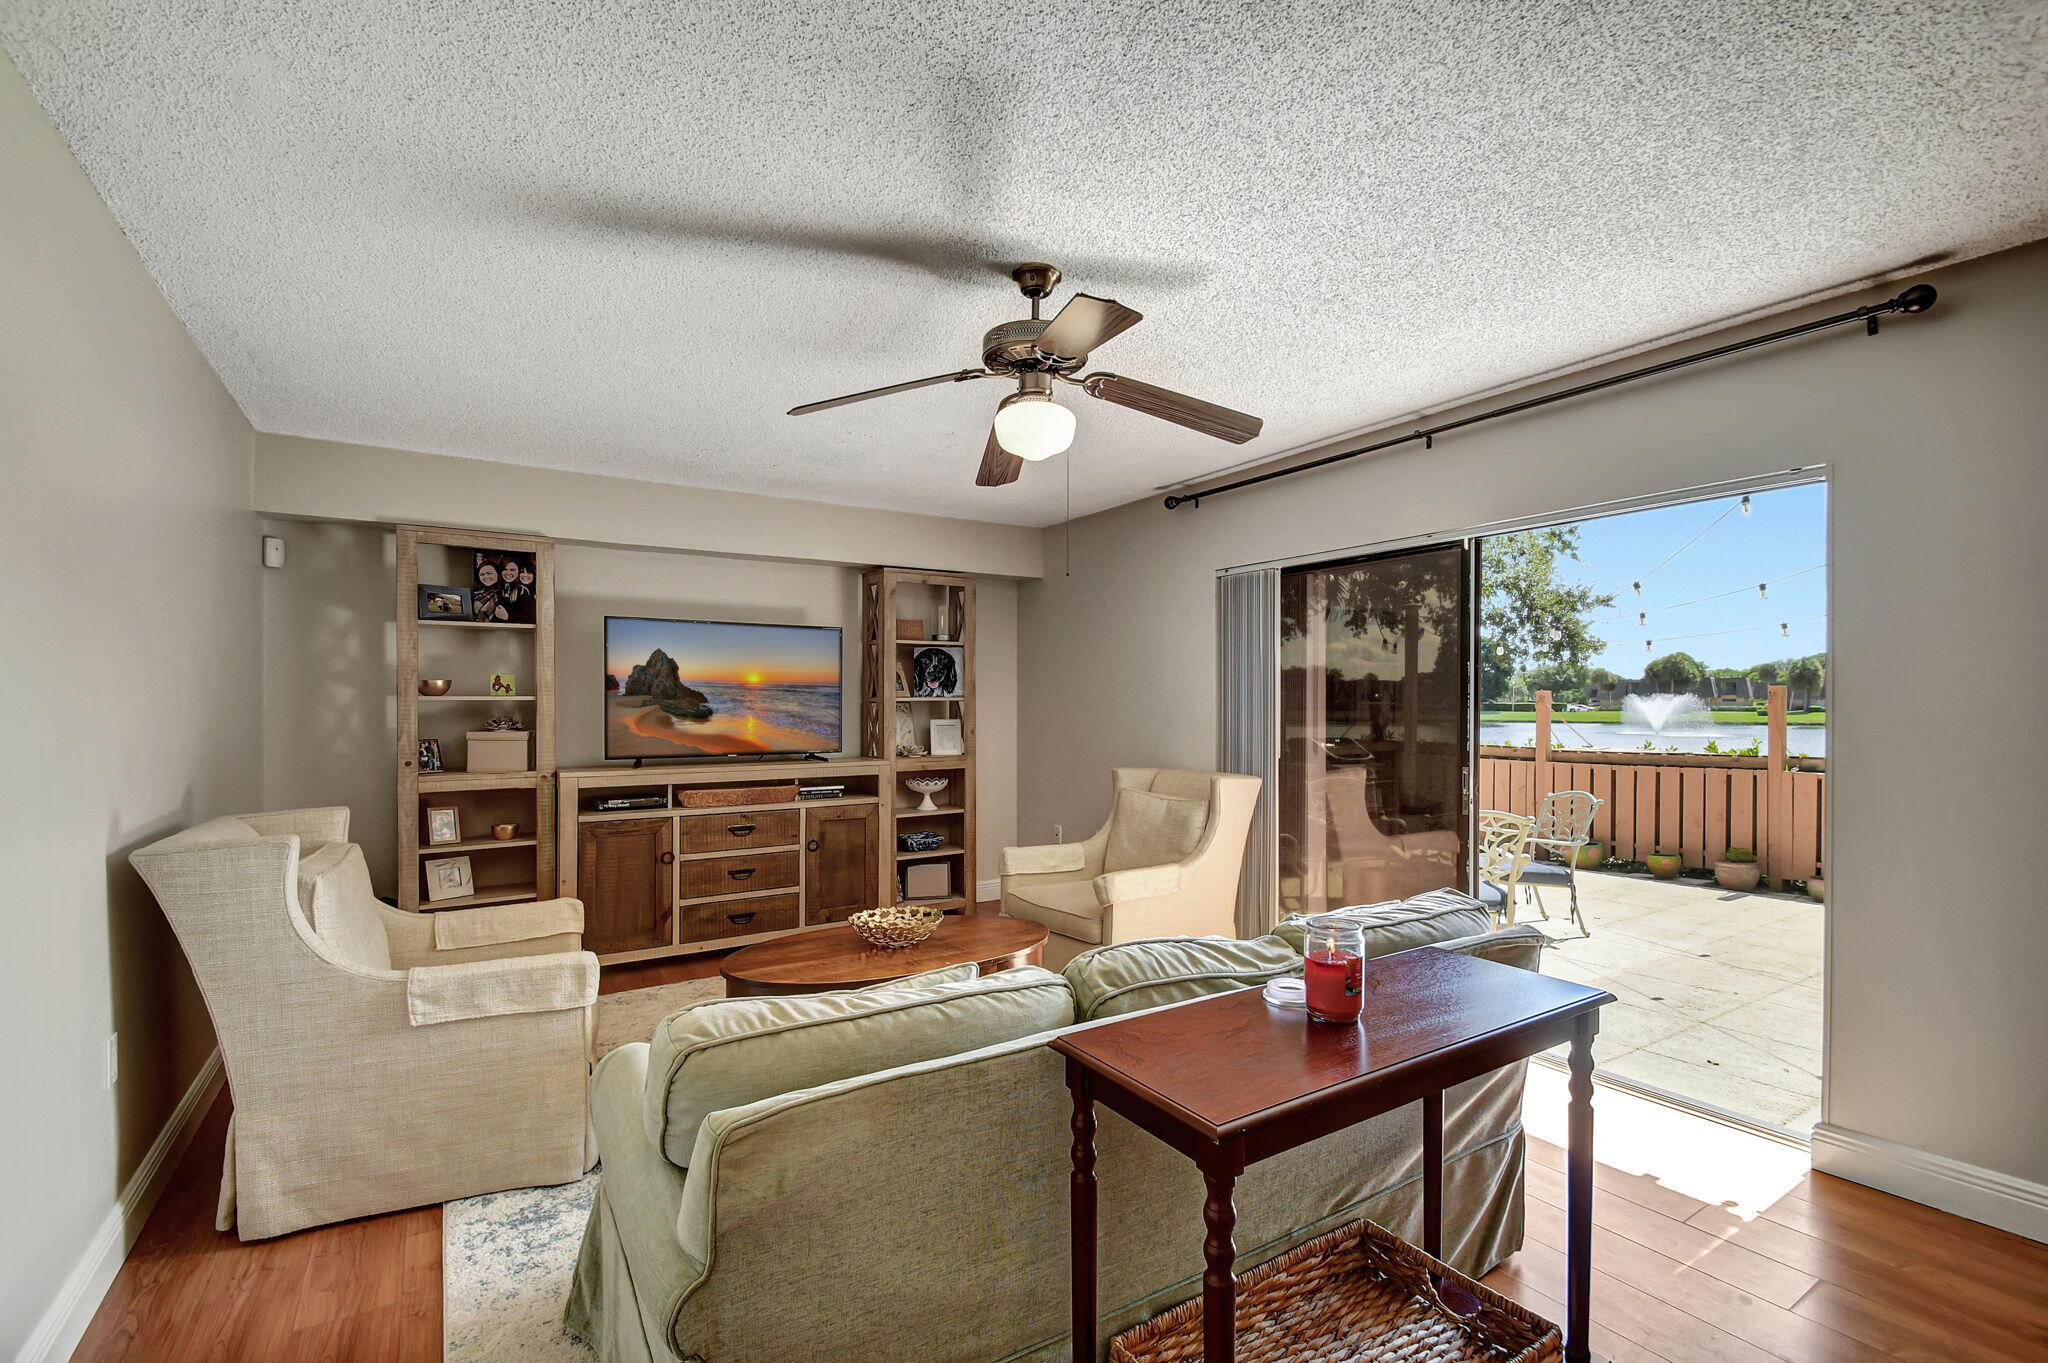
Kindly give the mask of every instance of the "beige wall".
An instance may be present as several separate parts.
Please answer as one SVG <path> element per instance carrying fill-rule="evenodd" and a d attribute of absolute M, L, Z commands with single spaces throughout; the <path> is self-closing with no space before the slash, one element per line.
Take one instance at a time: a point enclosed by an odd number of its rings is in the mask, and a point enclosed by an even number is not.
<path fill-rule="evenodd" d="M 394 536 L 376 526 L 271 520 L 264 528 L 287 539 L 287 566 L 264 575 L 265 802 L 274 808 L 345 802 L 381 893 L 393 893 L 395 844 L 392 580 Z M 567 767 L 603 761 L 599 679 L 603 617 L 609 614 L 837 626 L 845 632 L 845 735 L 857 746 L 858 572 L 835 565 L 564 544 L 557 554 L 558 761 Z M 979 586 L 978 838 L 984 875 L 993 879 L 996 850 L 1015 840 L 1016 704 L 1016 583 L 984 578 Z M 474 671 L 520 667 L 515 656 L 497 660 L 466 654 Z M 528 525 L 549 526 L 548 507 L 539 506 Z"/>
<path fill-rule="evenodd" d="M 0 860 L 7 866 L 0 943 L 9 983 L 0 993 L 6 1115 L 0 1141 L 0 1356 L 13 1357 L 115 1208 L 117 1196 L 214 1046 L 207 1016 L 173 937 L 125 857 L 135 846 L 215 814 L 249 809 L 259 801 L 261 723 L 257 608 L 257 521 L 249 509 L 252 432 L 172 314 L 94 190 L 8 61 L 0 56 L 0 563 L 7 665 L 0 673 L 6 754 L 0 765 Z M 102 1083 L 106 1039 L 121 1035 L 120 1081 L 110 1092 Z"/>
<path fill-rule="evenodd" d="M 1024 527 L 707 490 L 369 446 L 258 433 L 254 504 L 265 515 L 385 524 L 412 523 L 532 532 L 595 545 L 679 550 L 700 554 L 865 566 L 880 563 L 1011 578 L 1036 577 L 1044 565 L 1041 534 Z"/>
<path fill-rule="evenodd" d="M 1208 766 L 1216 759 L 1215 569 L 1426 534 L 1810 464 L 1832 463 L 1832 677 L 1828 1117 L 1833 1124 L 2038 1183 L 2048 1183 L 2048 1086 L 2039 1077 L 2048 1031 L 2040 994 L 2048 943 L 2037 855 L 2048 730 L 2024 705 L 2048 673 L 2048 329 L 2048 246 L 2037 245 L 1926 276 L 1943 291 L 1937 311 L 1887 323 L 1878 339 L 1848 333 L 1800 342 L 1443 437 L 1430 452 L 1409 448 L 1167 513 L 1155 498 L 1091 517 L 1073 527 L 1073 572 L 1021 589 L 1021 837 L 1042 841 L 1058 821 L 1074 836 L 1102 818 L 1112 763 Z M 1936 705 L 1905 706 L 1902 677 L 1949 676 Z M 1784 318 L 1823 315 L 1884 294 L 1875 291 Z"/>

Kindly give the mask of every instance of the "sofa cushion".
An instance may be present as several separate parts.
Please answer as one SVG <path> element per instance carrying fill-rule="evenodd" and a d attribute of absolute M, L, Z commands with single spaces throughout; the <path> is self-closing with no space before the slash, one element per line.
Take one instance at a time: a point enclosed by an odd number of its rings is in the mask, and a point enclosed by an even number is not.
<path fill-rule="evenodd" d="M 361 970 L 391 971 L 390 949 L 361 849 L 353 843 L 327 843 L 302 853 L 298 868 L 300 906 L 314 931 L 339 959 Z"/>
<path fill-rule="evenodd" d="M 1085 1021 L 1263 984 L 1270 979 L 1302 971 L 1302 955 L 1299 946 L 1276 934 L 1250 940 L 1191 937 L 1156 938 L 1114 944 L 1085 951 L 1068 963 L 1063 973 L 1074 994 L 1078 1016 Z"/>
<path fill-rule="evenodd" d="M 1020 967 L 983 977 L 915 988 L 880 987 L 856 992 L 732 999 L 678 1010 L 658 1026 L 651 1041 L 645 1111 L 648 1133 L 672 1163 L 686 1167 L 705 1115 L 807 1087 L 963 1052 L 1065 1026 L 1073 1021 L 1073 997 L 1062 977 L 1035 967 Z"/>
<path fill-rule="evenodd" d="M 1197 848 L 1208 821 L 1208 802 L 1126 787 L 1118 791 L 1104 855 L 1103 870 L 1109 872 L 1181 862 Z"/>
<path fill-rule="evenodd" d="M 1008 915 L 1041 923 L 1053 932 L 1080 942 L 1097 943 L 1102 940 L 1102 909 L 1093 880 L 1008 887 L 1003 908 Z"/>
<path fill-rule="evenodd" d="M 1346 908 L 1340 911 L 1362 923 L 1366 956 L 1375 958 L 1420 946 L 1486 933 L 1490 926 L 1490 916 L 1478 900 L 1460 891 L 1442 888 L 1399 901 Z M 1306 917 L 1291 914 L 1274 931 L 1292 943 L 1298 955 L 1306 940 Z"/>

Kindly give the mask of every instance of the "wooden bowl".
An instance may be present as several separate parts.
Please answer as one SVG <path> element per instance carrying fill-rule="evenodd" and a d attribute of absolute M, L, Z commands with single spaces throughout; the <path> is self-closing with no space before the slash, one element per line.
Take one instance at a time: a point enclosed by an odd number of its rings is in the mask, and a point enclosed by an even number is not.
<path fill-rule="evenodd" d="M 873 946 L 885 950 L 899 949 L 915 945 L 929 937 L 946 916 L 942 910 L 915 906 L 897 906 L 860 911 L 850 916 L 848 922 L 861 937 Z"/>
<path fill-rule="evenodd" d="M 421 679 L 418 684 L 418 691 L 421 696 L 436 697 L 444 695 L 448 692 L 451 686 L 451 679 Z"/>

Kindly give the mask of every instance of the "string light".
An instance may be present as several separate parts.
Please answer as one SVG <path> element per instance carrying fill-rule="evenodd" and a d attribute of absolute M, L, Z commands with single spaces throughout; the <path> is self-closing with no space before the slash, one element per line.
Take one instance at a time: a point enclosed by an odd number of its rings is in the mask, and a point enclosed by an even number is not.
<path fill-rule="evenodd" d="M 1768 600 L 1768 582 L 1763 583 L 1759 583 L 1757 588 L 1761 600 Z"/>
<path fill-rule="evenodd" d="M 1661 607 L 1648 608 L 1638 612 L 1638 626 L 1646 626 L 1645 616 L 1649 613 L 1666 612 L 1745 593 L 1753 588 L 1745 586 Z M 1767 586 L 1795 579 L 1824 569 L 1827 564 L 1819 564 L 1755 585 L 1767 600 Z M 1599 617 L 1587 622 L 1593 625 L 1626 621 L 1624 614 L 1611 617 Z"/>
<path fill-rule="evenodd" d="M 1653 640 L 1646 639 L 1644 643 L 1645 653 L 1652 652 Z"/>
<path fill-rule="evenodd" d="M 1744 494 L 1740 501 L 1740 508 L 1741 512 L 1744 516 L 1748 516 L 1752 514 L 1752 507 L 1751 498 L 1748 494 Z"/>
<path fill-rule="evenodd" d="M 1647 623 L 1647 612 L 1638 612 L 1638 627 L 1646 627 Z"/>
<path fill-rule="evenodd" d="M 1642 585 L 1640 581 L 1636 581 L 1632 583 L 1634 594 L 1639 598 L 1642 594 Z"/>
<path fill-rule="evenodd" d="M 1780 627 L 1781 633 L 1781 637 L 1790 638 L 1789 622 L 1781 622 Z"/>

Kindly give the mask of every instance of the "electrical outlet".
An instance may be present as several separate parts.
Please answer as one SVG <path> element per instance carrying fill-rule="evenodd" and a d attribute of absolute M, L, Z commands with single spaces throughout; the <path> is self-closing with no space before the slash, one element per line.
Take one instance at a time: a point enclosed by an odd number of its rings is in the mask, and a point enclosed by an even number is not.
<path fill-rule="evenodd" d="M 1063 826 L 1058 824 L 1052 825 L 1053 837 L 1054 844 L 1062 844 L 1064 841 Z"/>
<path fill-rule="evenodd" d="M 112 1089 L 117 1084 L 119 1075 L 119 1063 L 118 1032 L 109 1035 L 106 1042 L 105 1065 L 105 1088 Z"/>

